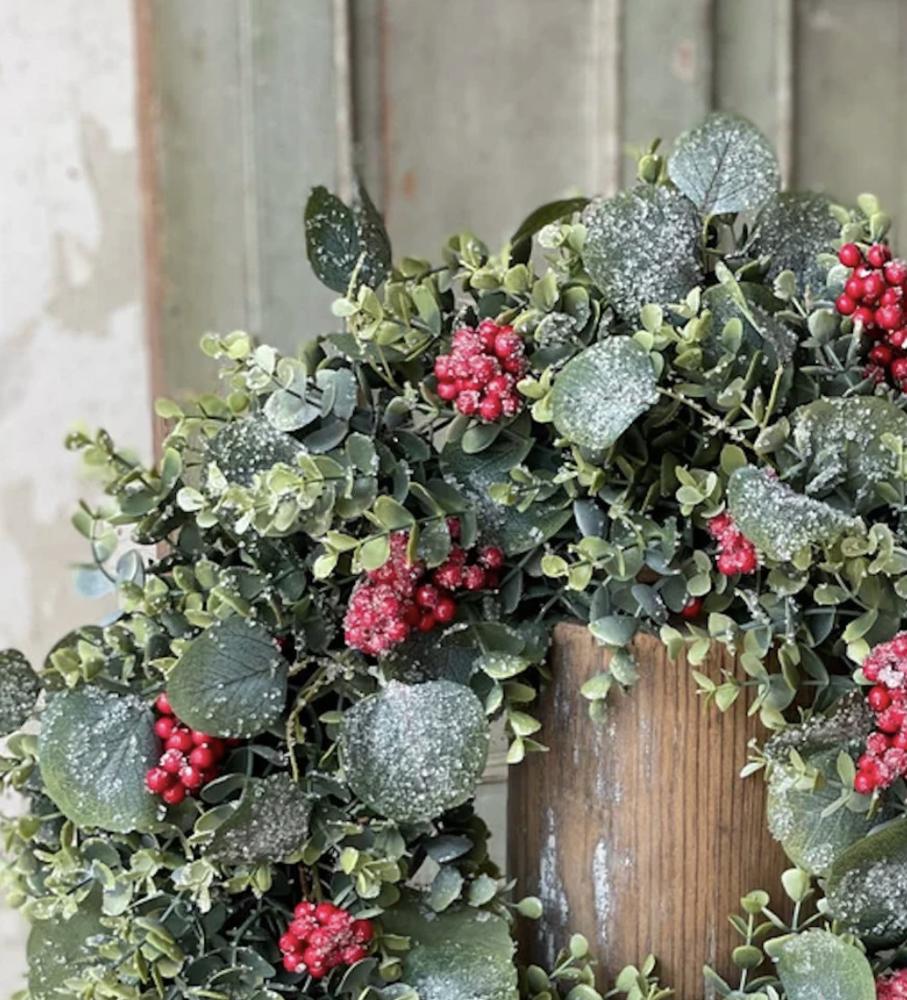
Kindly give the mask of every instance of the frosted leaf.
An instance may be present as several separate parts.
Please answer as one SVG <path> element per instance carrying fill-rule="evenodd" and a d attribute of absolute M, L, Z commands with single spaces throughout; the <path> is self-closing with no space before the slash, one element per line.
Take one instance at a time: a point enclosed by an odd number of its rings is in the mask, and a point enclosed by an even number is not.
<path fill-rule="evenodd" d="M 274 428 L 282 432 L 292 432 L 308 425 L 321 416 L 321 408 L 306 400 L 306 380 L 304 372 L 300 372 L 289 387 L 275 391 L 267 398 L 263 410 L 265 417 Z"/>
<path fill-rule="evenodd" d="M 832 202 L 824 195 L 806 192 L 786 192 L 773 195 L 763 207 L 757 220 L 750 248 L 755 255 L 767 255 L 771 257 L 767 279 L 772 280 L 782 271 L 789 270 L 795 274 L 800 295 L 810 292 L 814 296 L 820 294 L 827 284 L 827 268 L 817 259 L 819 254 L 833 252 L 833 244 L 839 235 L 839 225 L 830 212 Z"/>
<path fill-rule="evenodd" d="M 739 212 L 756 208 L 778 190 L 780 177 L 777 160 L 772 146 L 757 128 L 742 117 L 722 112 L 716 112 L 708 116 L 702 124 L 680 135 L 668 160 L 668 172 L 672 182 L 706 215 Z"/>
<path fill-rule="evenodd" d="M 168 677 L 168 697 L 176 715 L 192 728 L 220 737 L 251 737 L 263 731 L 280 720 L 286 701 L 288 663 L 278 651 L 269 632 L 261 625 L 235 617 L 215 624 L 202 633 L 187 646 Z"/>
<path fill-rule="evenodd" d="M 741 532 L 771 559 L 783 561 L 792 559 L 795 554 L 806 546 L 832 543 L 844 530 L 860 528 L 861 522 L 845 515 L 822 502 L 798 493 L 771 475 L 768 470 L 745 466 L 734 471 L 728 482 L 727 493 L 729 510 Z"/>
<path fill-rule="evenodd" d="M 145 787 L 145 774 L 158 760 L 160 745 L 154 731 L 152 713 L 141 699 L 134 695 L 120 695 L 87 685 L 53 694 L 42 716 L 38 757 L 47 793 L 66 816 L 78 825 L 121 833 L 152 828 L 156 822 L 158 801 Z"/>
<path fill-rule="evenodd" d="M 888 400 L 878 397 L 849 397 L 817 400 L 797 409 L 792 416 L 793 444 L 803 460 L 806 479 L 805 492 L 813 494 L 826 494 L 841 486 L 852 499 L 856 512 L 866 512 L 878 504 L 876 485 L 893 478 L 896 472 L 894 455 L 881 444 L 882 434 L 891 434 L 907 438 L 907 414 Z"/>
<path fill-rule="evenodd" d="M 295 439 L 271 426 L 269 422 L 259 417 L 250 417 L 227 423 L 208 444 L 208 456 L 218 467 L 229 483 L 250 487 L 256 474 L 267 471 L 280 462 L 295 468 L 298 456 L 305 450 Z"/>
<path fill-rule="evenodd" d="M 788 760 L 790 750 L 795 749 L 803 756 L 827 750 L 843 751 L 858 754 L 865 744 L 865 740 L 875 727 L 874 715 L 861 694 L 856 692 L 841 701 L 830 716 L 817 715 L 802 723 L 788 726 L 771 737 L 765 746 L 765 754 L 770 760 L 784 762 Z"/>
<path fill-rule="evenodd" d="M 763 368 L 765 377 L 773 380 L 776 367 L 789 363 L 798 345 L 798 335 L 782 321 L 765 308 L 760 300 L 773 299 L 764 286 L 743 282 L 736 284 L 736 290 L 726 284 L 715 285 L 705 291 L 704 300 L 711 314 L 711 337 L 703 344 L 709 364 L 717 363 L 722 352 L 719 338 L 726 323 L 735 318 L 741 321 L 744 342 L 752 351 L 762 351 L 767 359 Z"/>
<path fill-rule="evenodd" d="M 797 788 L 799 776 L 792 768 L 782 765 L 775 766 L 768 781 L 767 804 L 768 826 L 774 838 L 780 841 L 787 856 L 797 866 L 816 875 L 825 876 L 836 859 L 846 848 L 868 834 L 879 819 L 868 820 L 866 813 L 856 812 L 842 805 L 826 816 L 822 812 L 839 800 L 840 786 L 833 783 L 836 778 L 837 750 L 828 750 L 810 757 L 806 763 L 817 768 L 827 780 L 814 790 Z"/>
<path fill-rule="evenodd" d="M 474 637 L 464 628 L 452 627 L 439 634 L 415 632 L 403 643 L 391 650 L 382 660 L 382 668 L 386 676 L 408 683 L 418 683 L 428 680 L 447 680 L 466 685 L 476 670 L 479 653 Z"/>
<path fill-rule="evenodd" d="M 513 959 L 514 946 L 507 923 L 504 919 L 489 912 L 462 907 L 436 913 L 424 906 L 404 905 L 392 908 L 382 915 L 382 924 L 390 933 L 410 937 L 413 946 L 406 956 L 403 967 L 403 981 L 417 991 L 421 1000 L 517 1000 L 517 974 Z"/>
<path fill-rule="evenodd" d="M 778 961 L 778 974 L 784 987 L 788 1000 L 876 1000 L 875 981 L 870 964 L 859 948 L 826 930 L 814 929 L 790 936 L 781 946 Z"/>
<path fill-rule="evenodd" d="M 571 511 L 553 508 L 549 501 L 533 504 L 525 511 L 498 503 L 488 493 L 492 485 L 509 481 L 509 471 L 525 459 L 532 447 L 532 441 L 517 443 L 509 439 L 499 438 L 496 442 L 476 454 L 466 454 L 457 444 L 447 444 L 441 455 L 441 464 L 444 478 L 461 492 L 475 513 L 481 538 L 487 544 L 500 545 L 507 555 L 517 555 L 528 551 L 542 544 L 568 522 L 572 516 Z"/>
<path fill-rule="evenodd" d="M 66 981 L 76 976 L 88 965 L 104 963 L 96 948 L 111 934 L 100 922 L 100 910 L 96 894 L 79 903 L 78 913 L 67 920 L 59 919 L 34 921 L 27 942 L 27 955 L 29 970 L 29 1000 L 59 1000 L 72 994 L 65 986 Z"/>
<path fill-rule="evenodd" d="M 262 779 L 250 779 L 233 814 L 218 827 L 205 853 L 209 859 L 228 864 L 259 864 L 265 862 L 280 862 L 299 849 L 308 835 L 311 806 L 309 797 L 286 773 L 277 773 Z"/>
<path fill-rule="evenodd" d="M 631 424 L 657 401 L 656 377 L 647 352 L 630 337 L 614 336 L 590 346 L 568 363 L 556 378 L 552 392 L 553 419 L 557 430 L 571 442 L 590 449 L 599 450 L 610 447 Z"/>
<path fill-rule="evenodd" d="M 471 798 L 485 766 L 490 732 L 482 705 L 471 689 L 451 681 L 441 680 L 410 686 L 392 680 L 385 689 L 356 703 L 343 716 L 340 739 L 348 784 L 370 809 L 397 822 L 417 822 L 431 819 Z"/>
<path fill-rule="evenodd" d="M 895 944 L 907 936 L 907 819 L 902 818 L 858 841 L 841 854 L 833 865 L 826 884 L 826 894 L 830 914 L 875 948 Z"/>
<path fill-rule="evenodd" d="M 529 214 L 515 231 L 511 238 L 511 244 L 515 245 L 526 239 L 531 237 L 547 226 L 581 211 L 588 204 L 589 199 L 583 195 L 550 202 L 538 207 Z"/>
<path fill-rule="evenodd" d="M 17 650 L 8 649 L 0 652 L 0 736 L 5 736 L 22 726 L 31 715 L 41 689 L 41 681 L 24 656 Z"/>
<path fill-rule="evenodd" d="M 700 221 L 694 205 L 683 195 L 667 187 L 641 185 L 630 191 L 622 192 L 610 199 L 594 201 L 584 212 L 583 219 L 587 233 L 582 255 L 584 264 L 593 281 L 622 315 L 634 317 L 639 307 L 647 303 L 679 302 L 702 278 L 697 252 L 700 232 Z"/>

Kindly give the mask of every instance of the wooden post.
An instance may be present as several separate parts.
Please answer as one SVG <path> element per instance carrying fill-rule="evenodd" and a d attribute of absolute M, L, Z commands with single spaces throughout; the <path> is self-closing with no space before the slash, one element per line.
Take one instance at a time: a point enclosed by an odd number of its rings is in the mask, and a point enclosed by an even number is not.
<path fill-rule="evenodd" d="M 523 959 L 547 964 L 573 931 L 584 933 L 601 965 L 601 985 L 610 984 L 619 969 L 655 952 L 663 984 L 674 987 L 678 1000 L 704 996 L 702 969 L 706 963 L 731 976 L 730 952 L 740 941 L 728 923 L 728 916 L 739 911 L 739 898 L 751 889 L 766 888 L 781 907 L 779 875 L 789 864 L 766 828 L 763 780 L 758 776 L 743 780 L 738 775 L 747 758 L 747 741 L 759 732 L 759 722 L 747 716 L 743 698 L 724 714 L 703 705 L 686 662 L 672 662 L 657 637 L 640 635 L 634 643 L 642 678 L 628 694 L 612 693 L 607 720 L 599 726 L 591 721 L 579 687 L 606 666 L 608 655 L 581 625 L 563 624 L 556 628 L 552 659 L 554 678 L 541 703 L 542 739 L 550 748 L 547 754 L 534 754 L 511 772 L 509 798 L 509 859 L 518 894 L 538 894 L 546 908 L 542 921 L 522 923 L 520 946 Z M 734 658 L 720 653 L 698 669 L 718 680 L 722 669 L 734 670 Z"/>

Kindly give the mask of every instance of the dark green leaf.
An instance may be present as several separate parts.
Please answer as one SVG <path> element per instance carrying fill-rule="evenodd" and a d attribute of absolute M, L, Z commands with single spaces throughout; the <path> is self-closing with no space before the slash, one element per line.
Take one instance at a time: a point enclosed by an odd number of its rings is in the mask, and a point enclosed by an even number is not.
<path fill-rule="evenodd" d="M 800 294 L 810 293 L 815 297 L 823 291 L 827 283 L 827 269 L 818 259 L 818 254 L 831 252 L 841 228 L 830 212 L 832 203 L 825 195 L 807 192 L 784 192 L 773 195 L 764 205 L 757 221 L 751 248 L 754 254 L 771 256 L 768 278 L 772 281 L 782 271 L 788 270 L 794 273 Z"/>
<path fill-rule="evenodd" d="M 532 236 L 544 227 L 583 210 L 589 202 L 589 197 L 579 196 L 552 201 L 545 204 L 536 209 L 526 217 L 511 237 L 511 244 L 516 244 L 528 237 Z"/>
<path fill-rule="evenodd" d="M 34 708 L 41 689 L 41 683 L 39 678 L 23 655 L 17 650 L 7 649 L 0 652 L 0 736 L 5 736 L 22 726 L 30 716 Z"/>
<path fill-rule="evenodd" d="M 104 964 L 95 949 L 110 933 L 100 922 L 101 912 L 97 897 L 93 895 L 81 903 L 77 914 L 66 920 L 59 918 L 37 921 L 32 926 L 27 945 L 27 956 L 29 968 L 29 1000 L 63 1000 L 73 994 L 65 985 L 67 980 L 75 978 L 90 964 Z"/>
<path fill-rule="evenodd" d="M 250 417 L 226 424 L 207 445 L 208 459 L 214 462 L 229 482 L 244 486 L 250 486 L 256 474 L 268 471 L 276 464 L 282 463 L 296 468 L 297 457 L 304 452 L 299 443 L 287 434 L 276 429 L 266 420 L 259 417 Z"/>

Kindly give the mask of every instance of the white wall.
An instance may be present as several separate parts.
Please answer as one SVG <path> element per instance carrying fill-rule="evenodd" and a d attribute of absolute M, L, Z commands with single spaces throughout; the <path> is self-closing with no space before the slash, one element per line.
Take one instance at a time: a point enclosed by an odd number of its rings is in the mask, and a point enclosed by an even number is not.
<path fill-rule="evenodd" d="M 0 382 L 0 648 L 14 645 L 38 661 L 59 634 L 100 614 L 98 605 L 75 596 L 68 565 L 84 556 L 84 548 L 68 520 L 77 498 L 87 487 L 78 481 L 78 462 L 61 447 L 64 434 L 77 421 L 103 426 L 147 458 L 151 452 L 147 355 L 142 328 L 140 232 L 132 24 L 130 0 L 3 0 L 0 10 Z M 22 985 L 24 931 L 17 913 L 0 910 L 0 997 Z"/>

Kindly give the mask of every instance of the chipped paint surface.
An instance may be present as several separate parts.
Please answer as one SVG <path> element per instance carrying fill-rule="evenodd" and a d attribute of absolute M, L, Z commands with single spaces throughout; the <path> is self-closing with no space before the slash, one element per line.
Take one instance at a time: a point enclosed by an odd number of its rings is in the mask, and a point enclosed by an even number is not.
<path fill-rule="evenodd" d="M 39 659 L 64 629 L 99 616 L 101 608 L 75 595 L 67 565 L 83 556 L 82 544 L 68 521 L 77 497 L 88 485 L 79 481 L 77 460 L 62 448 L 63 435 L 77 421 L 104 426 L 147 459 L 151 449 L 147 358 L 142 329 L 140 232 L 130 6 L 114 0 L 56 0 L 51 4 L 7 0 L 0 8 L 0 120 L 4 136 L 4 155 L 0 163 L 0 329 L 4 362 L 0 370 L 0 429 L 3 465 L 0 487 L 0 648 L 14 646 Z M 24 930 L 16 913 L 0 910 L 0 995 L 22 987 Z"/>

